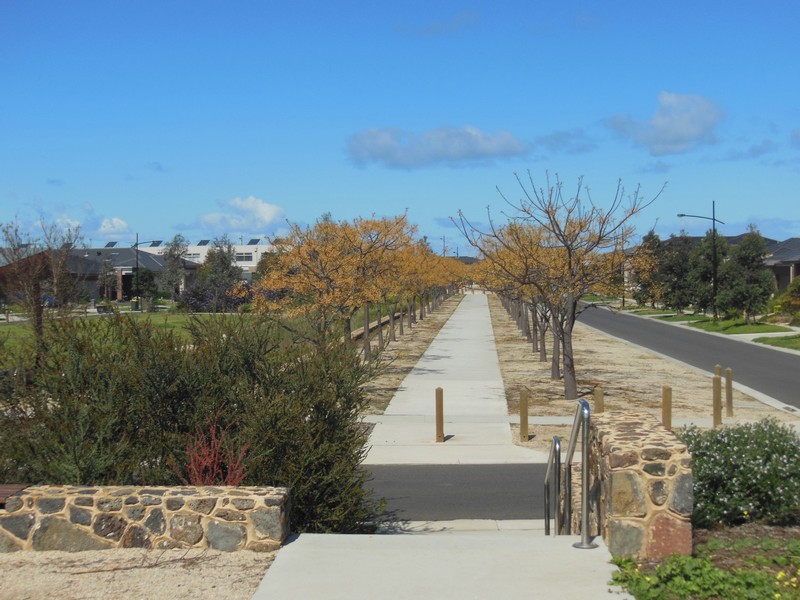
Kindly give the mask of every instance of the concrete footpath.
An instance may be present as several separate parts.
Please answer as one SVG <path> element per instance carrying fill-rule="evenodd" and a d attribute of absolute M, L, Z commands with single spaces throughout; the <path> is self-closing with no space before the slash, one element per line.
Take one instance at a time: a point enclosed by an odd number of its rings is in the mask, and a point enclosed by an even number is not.
<path fill-rule="evenodd" d="M 567 600 L 603 597 L 632 598 L 607 585 L 614 570 L 609 551 L 598 537 L 599 548 L 589 550 L 573 548 L 577 536 L 545 537 L 543 520 L 506 521 L 466 520 L 454 521 L 402 522 L 373 535 L 301 534 L 292 536 L 279 552 L 254 595 L 254 600 L 283 599 L 291 600 L 458 599 L 510 598 L 514 597 Z M 503 464 L 545 461 L 541 452 L 514 446 L 486 297 L 482 294 L 468 294 L 463 300 L 394 396 L 385 414 L 369 419 L 376 424 L 370 438 L 371 447 L 365 462 L 372 465 L 429 464 Z M 443 387 L 446 443 L 435 443 L 435 387 Z"/>

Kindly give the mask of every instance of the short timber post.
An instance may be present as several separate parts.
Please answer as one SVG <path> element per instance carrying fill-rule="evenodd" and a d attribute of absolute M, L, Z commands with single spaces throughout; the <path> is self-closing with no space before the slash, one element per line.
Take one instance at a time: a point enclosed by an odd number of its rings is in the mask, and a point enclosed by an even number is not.
<path fill-rule="evenodd" d="M 725 383 L 726 405 L 726 417 L 734 417 L 733 406 L 733 373 L 731 368 L 727 368 L 725 371 L 725 377 L 726 381 Z"/>
<path fill-rule="evenodd" d="M 593 389 L 593 412 L 599 414 L 604 412 L 604 391 L 602 387 L 598 386 Z"/>
<path fill-rule="evenodd" d="M 714 375 L 713 380 L 713 427 L 715 428 L 721 426 L 722 422 L 721 390 L 721 377 L 718 375 Z"/>
<path fill-rule="evenodd" d="M 444 443 L 443 416 L 443 389 L 439 387 L 435 389 L 436 409 L 436 443 Z"/>
<path fill-rule="evenodd" d="M 529 438 L 528 427 L 528 390 L 523 388 L 520 392 L 519 410 L 520 418 L 520 432 L 519 430 L 520 441 L 527 442 Z"/>
<path fill-rule="evenodd" d="M 662 423 L 665 428 L 672 431 L 672 388 L 668 385 L 664 385 L 662 388 Z"/>

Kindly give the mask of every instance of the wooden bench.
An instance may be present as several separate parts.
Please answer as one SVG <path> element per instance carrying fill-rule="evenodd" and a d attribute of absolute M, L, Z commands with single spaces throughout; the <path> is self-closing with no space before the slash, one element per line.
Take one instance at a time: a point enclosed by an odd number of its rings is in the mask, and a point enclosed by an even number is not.
<path fill-rule="evenodd" d="M 0 509 L 5 509 L 6 500 L 10 497 L 15 495 L 29 487 L 27 484 L 0 484 Z"/>

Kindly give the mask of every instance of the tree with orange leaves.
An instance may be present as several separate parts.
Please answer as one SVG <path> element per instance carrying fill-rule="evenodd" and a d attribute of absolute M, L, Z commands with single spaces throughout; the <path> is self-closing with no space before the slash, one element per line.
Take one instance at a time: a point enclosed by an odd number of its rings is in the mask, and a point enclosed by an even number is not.
<path fill-rule="evenodd" d="M 288 314 L 304 314 L 315 324 L 318 340 L 328 335 L 335 323 L 343 323 L 345 335 L 349 339 L 351 328 L 350 319 L 355 311 L 369 302 L 381 300 L 383 280 L 391 270 L 391 255 L 406 243 L 412 232 L 405 215 L 392 218 L 355 219 L 352 223 L 344 221 L 334 221 L 326 214 L 311 227 L 291 226 L 290 234 L 276 245 L 277 251 L 268 268 L 256 284 L 254 306 L 260 312 L 284 311 Z"/>

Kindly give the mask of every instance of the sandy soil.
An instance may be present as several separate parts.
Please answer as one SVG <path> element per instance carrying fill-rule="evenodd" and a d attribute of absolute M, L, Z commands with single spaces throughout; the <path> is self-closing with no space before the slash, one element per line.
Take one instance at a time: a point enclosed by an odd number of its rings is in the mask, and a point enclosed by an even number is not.
<path fill-rule="evenodd" d="M 18 552 L 0 555 L 0 600 L 32 600 L 47 599 L 74 600 L 106 600 L 116 598 L 151 600 L 157 598 L 173 600 L 247 599 L 251 598 L 276 553 L 237 552 L 231 553 L 207 550 L 183 550 L 149 551 L 132 549 L 121 550 L 90 551 L 77 553 L 57 552 Z"/>
<path fill-rule="evenodd" d="M 674 425 L 684 420 L 698 423 L 712 418 L 712 372 L 705 373 L 644 349 L 605 335 L 578 323 L 573 337 L 580 395 L 590 400 L 595 386 L 603 387 L 606 411 L 630 409 L 652 413 L 661 419 L 661 404 L 662 386 L 671 385 Z M 576 402 L 563 400 L 563 382 L 550 380 L 550 361 L 542 363 L 495 296 L 489 296 L 489 304 L 510 414 L 519 415 L 519 392 L 526 387 L 529 392 L 529 416 L 574 416 Z M 734 389 L 733 394 L 734 418 L 728 419 L 723 415 L 723 422 L 754 421 L 769 417 L 788 422 L 799 422 L 800 417 L 768 406 Z M 570 426 L 531 426 L 528 431 L 532 437 L 526 445 L 518 441 L 518 428 L 514 426 L 514 443 L 543 450 L 549 449 L 553 435 L 569 436 Z M 550 340 L 548 335 L 548 358 L 550 354 Z"/>
<path fill-rule="evenodd" d="M 106 600 L 110 598 L 166 598 L 173 600 L 250 599 L 277 553 L 186 551 L 107 550 L 80 553 L 38 552 L 0 554 L 0 600 L 59 598 L 69 600 Z M 628 408 L 648 411 L 660 416 L 661 385 L 670 384 L 673 390 L 674 419 L 709 419 L 711 412 L 711 376 L 578 325 L 575 334 L 576 360 L 581 393 L 589 395 L 596 384 L 605 388 L 606 410 Z M 525 386 L 530 392 L 530 416 L 574 415 L 575 402 L 562 400 L 562 383 L 550 381 L 550 363 L 541 363 L 495 297 L 490 295 L 490 307 L 510 413 L 518 414 L 519 391 Z M 391 345 L 383 355 L 384 367 L 381 374 L 367 388 L 371 402 L 368 413 L 381 413 L 397 388 L 458 304 L 459 298 L 453 298 Z M 797 417 L 769 407 L 738 392 L 734 392 L 735 418 L 755 420 L 769 416 L 785 421 L 797 421 Z M 546 450 L 554 434 L 567 436 L 569 428 L 531 425 L 528 446 Z"/>

